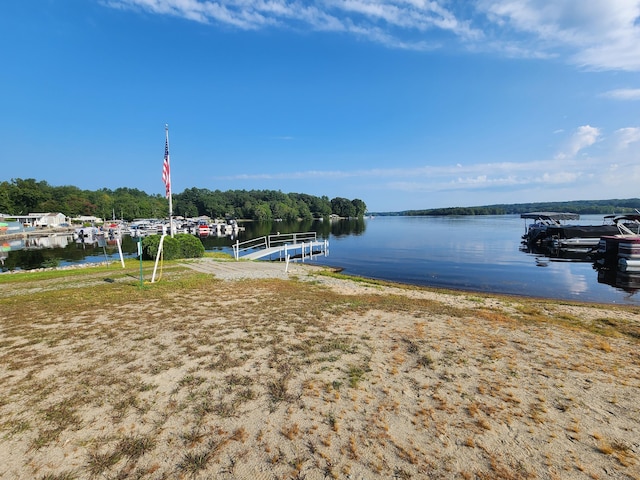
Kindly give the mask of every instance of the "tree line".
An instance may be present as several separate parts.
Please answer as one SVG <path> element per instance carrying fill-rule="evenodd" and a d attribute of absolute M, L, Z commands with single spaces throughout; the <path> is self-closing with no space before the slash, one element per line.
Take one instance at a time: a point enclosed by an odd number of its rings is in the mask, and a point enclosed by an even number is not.
<path fill-rule="evenodd" d="M 136 218 L 160 218 L 168 216 L 168 200 L 161 194 L 150 195 L 141 190 L 123 187 L 115 189 L 83 190 L 74 186 L 53 186 L 44 181 L 21 178 L 0 182 L 0 213 L 11 215 L 25 215 L 29 213 L 61 212 L 68 216 L 94 216 L 106 219 L 113 217 L 130 221 Z M 363 200 L 337 197 L 330 200 L 327 196 L 320 197 L 299 193 L 286 193 L 270 190 L 232 190 L 226 191 L 192 188 L 172 196 L 174 215 L 189 217 L 208 216 L 214 218 L 252 219 L 257 221 L 310 219 L 337 215 L 341 217 L 362 217 L 366 211 L 366 204 Z"/>
<path fill-rule="evenodd" d="M 503 204 L 469 207 L 456 207 L 416 210 L 409 210 L 397 212 L 381 213 L 375 215 L 418 216 L 442 216 L 465 215 L 495 215 L 518 214 L 540 211 L 571 212 L 583 215 L 594 214 L 614 214 L 637 213 L 640 209 L 640 199 L 636 198 L 629 199 L 587 200 L 560 202 L 546 202 L 511 204 Z"/>

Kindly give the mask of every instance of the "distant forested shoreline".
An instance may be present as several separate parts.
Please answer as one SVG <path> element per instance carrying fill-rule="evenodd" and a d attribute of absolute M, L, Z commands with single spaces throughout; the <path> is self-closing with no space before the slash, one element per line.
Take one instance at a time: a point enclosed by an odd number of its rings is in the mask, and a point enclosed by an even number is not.
<path fill-rule="evenodd" d="M 226 191 L 190 188 L 173 195 L 173 214 L 188 217 L 196 217 L 204 215 L 214 218 L 233 218 L 260 221 L 324 218 L 333 214 L 342 217 L 360 217 L 366 214 L 381 216 L 432 216 L 520 214 L 537 211 L 558 211 L 582 214 L 614 214 L 635 213 L 640 210 L 640 198 L 504 204 L 481 206 L 407 210 L 395 212 L 368 212 L 364 200 L 339 197 L 331 198 L 300 193 L 287 193 L 271 190 L 230 190 Z M 159 218 L 168 216 L 168 200 L 161 194 L 150 195 L 138 189 L 124 187 L 115 189 L 83 190 L 75 186 L 53 186 L 44 181 L 32 179 L 13 179 L 0 182 L 0 213 L 11 215 L 25 215 L 29 213 L 61 212 L 69 216 L 93 216 L 108 219 L 113 217 L 129 221 L 138 218 Z"/>
<path fill-rule="evenodd" d="M 394 212 L 369 212 L 373 215 L 384 216 L 443 216 L 466 215 L 497 215 L 518 214 L 543 211 L 568 212 L 586 215 L 587 214 L 615 214 L 636 213 L 640 208 L 640 199 L 635 197 L 630 199 L 590 200 L 584 200 L 561 202 L 546 202 L 511 204 L 500 204 L 484 206 L 439 208 L 435 209 L 409 210 Z"/>
<path fill-rule="evenodd" d="M 112 190 L 104 188 L 96 191 L 84 190 L 74 186 L 53 186 L 44 181 L 32 179 L 14 179 L 0 182 L 0 213 L 10 215 L 25 215 L 29 213 L 40 213 L 61 212 L 68 216 L 93 216 L 105 219 L 115 218 L 130 221 L 136 218 L 163 218 L 168 216 L 168 200 L 161 194 L 150 195 L 141 190 L 123 187 Z M 172 196 L 173 214 L 186 217 L 208 216 L 212 218 L 225 218 L 248 219 L 258 221 L 307 219 L 328 217 L 333 214 L 342 217 L 362 217 L 366 211 L 366 205 L 363 200 L 338 197 L 330 199 L 326 196 L 319 197 L 300 193 L 286 193 L 270 190 L 232 190 L 226 191 L 191 188 Z"/>

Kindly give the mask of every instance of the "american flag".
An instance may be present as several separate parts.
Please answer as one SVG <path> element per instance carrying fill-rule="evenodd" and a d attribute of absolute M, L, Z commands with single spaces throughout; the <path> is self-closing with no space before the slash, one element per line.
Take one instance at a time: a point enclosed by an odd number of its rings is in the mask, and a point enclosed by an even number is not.
<path fill-rule="evenodd" d="M 169 149 L 168 142 L 168 137 L 165 144 L 165 151 L 163 167 L 162 174 L 162 179 L 165 185 L 166 191 L 166 197 L 169 199 L 171 190 L 170 186 L 171 182 L 170 175 Z"/>

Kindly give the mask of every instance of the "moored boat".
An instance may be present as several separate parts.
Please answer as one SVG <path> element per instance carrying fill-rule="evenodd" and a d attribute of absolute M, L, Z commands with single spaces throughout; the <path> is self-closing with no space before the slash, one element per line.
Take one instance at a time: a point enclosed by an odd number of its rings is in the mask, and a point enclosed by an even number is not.
<path fill-rule="evenodd" d="M 593 248 L 599 246 L 600 238 L 604 236 L 615 235 L 619 233 L 619 222 L 629 221 L 627 215 L 608 215 L 604 217 L 602 225 L 591 225 L 567 224 L 562 222 L 566 220 L 578 220 L 580 215 L 576 214 L 551 212 L 535 212 L 531 214 L 523 214 L 522 218 L 533 218 L 537 219 L 529 228 L 527 232 L 523 237 L 528 243 L 560 249 L 573 248 Z"/>
<path fill-rule="evenodd" d="M 210 228 L 208 224 L 199 224 L 197 227 L 197 234 L 200 236 L 208 236 L 210 233 Z"/>
<path fill-rule="evenodd" d="M 559 227 L 563 226 L 563 222 L 570 220 L 577 220 L 580 218 L 579 214 L 563 212 L 533 212 L 529 213 L 521 214 L 521 218 L 534 221 L 526 227 L 526 231 L 522 238 L 524 242 L 533 245 L 541 245 L 548 237 L 547 230 L 551 227 Z"/>
<path fill-rule="evenodd" d="M 636 271 L 640 272 L 640 259 L 640 215 L 620 215 L 612 219 L 619 233 L 612 235 L 604 235 L 599 240 L 596 256 L 596 263 L 599 268 L 612 269 L 616 268 L 626 272 Z"/>

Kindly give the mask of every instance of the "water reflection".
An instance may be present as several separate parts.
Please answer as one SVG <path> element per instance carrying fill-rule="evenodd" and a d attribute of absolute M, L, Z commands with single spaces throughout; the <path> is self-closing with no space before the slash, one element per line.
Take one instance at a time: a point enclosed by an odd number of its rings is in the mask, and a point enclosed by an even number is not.
<path fill-rule="evenodd" d="M 599 283 L 606 284 L 614 287 L 633 295 L 640 290 L 640 274 L 622 272 L 618 269 L 603 269 L 601 268 L 597 270 L 597 279 Z"/>
<path fill-rule="evenodd" d="M 59 265 L 63 266 L 78 263 L 95 262 L 118 259 L 117 236 L 108 232 L 104 233 L 92 227 L 88 227 L 72 234 L 28 237 L 3 241 L 0 250 L 1 271 L 26 270 Z M 360 236 L 365 232 L 366 226 L 364 219 L 349 219 L 351 220 L 331 221 L 306 220 L 301 222 L 245 222 L 242 229 L 229 235 L 217 235 L 213 232 L 206 236 L 198 236 L 207 251 L 221 251 L 231 253 L 234 242 L 279 233 L 316 232 L 318 238 L 327 239 L 334 237 Z M 136 239 L 123 234 L 120 239 L 124 257 L 134 257 L 137 253 Z"/>
<path fill-rule="evenodd" d="M 608 258 L 603 255 L 602 247 L 588 248 L 558 248 L 532 245 L 523 243 L 520 250 L 526 253 L 535 255 L 536 266 L 547 267 L 553 262 L 583 262 L 590 263 L 596 272 L 598 283 L 608 285 L 633 295 L 640 290 L 640 272 L 627 271 L 626 264 L 621 265 L 619 256 L 617 254 Z M 584 277 L 574 277 L 566 282 L 572 292 L 579 293 L 587 290 L 587 283 Z"/>
<path fill-rule="evenodd" d="M 520 248 L 522 252 L 546 258 L 549 261 L 591 262 L 595 261 L 594 248 L 577 248 L 569 249 L 532 245 L 523 243 Z"/>
<path fill-rule="evenodd" d="M 329 239 L 330 237 L 358 236 L 363 234 L 366 229 L 366 221 L 362 218 L 356 219 L 345 219 L 328 221 L 312 220 L 304 220 L 300 222 L 285 222 L 285 221 L 261 223 L 255 222 L 248 222 L 243 224 L 246 230 L 239 235 L 239 241 L 281 233 L 282 234 L 305 232 L 316 232 L 318 238 L 323 239 Z"/>
<path fill-rule="evenodd" d="M 67 235 L 43 236 L 14 239 L 3 242 L 0 257 L 2 272 L 17 270 L 27 270 L 58 266 L 64 266 L 83 263 L 90 263 L 108 260 L 119 260 L 119 254 L 115 237 L 106 235 L 82 239 L 76 238 L 71 234 Z M 122 236 L 122 252 L 127 256 L 133 256 L 137 250 L 137 245 L 129 236 Z"/>

